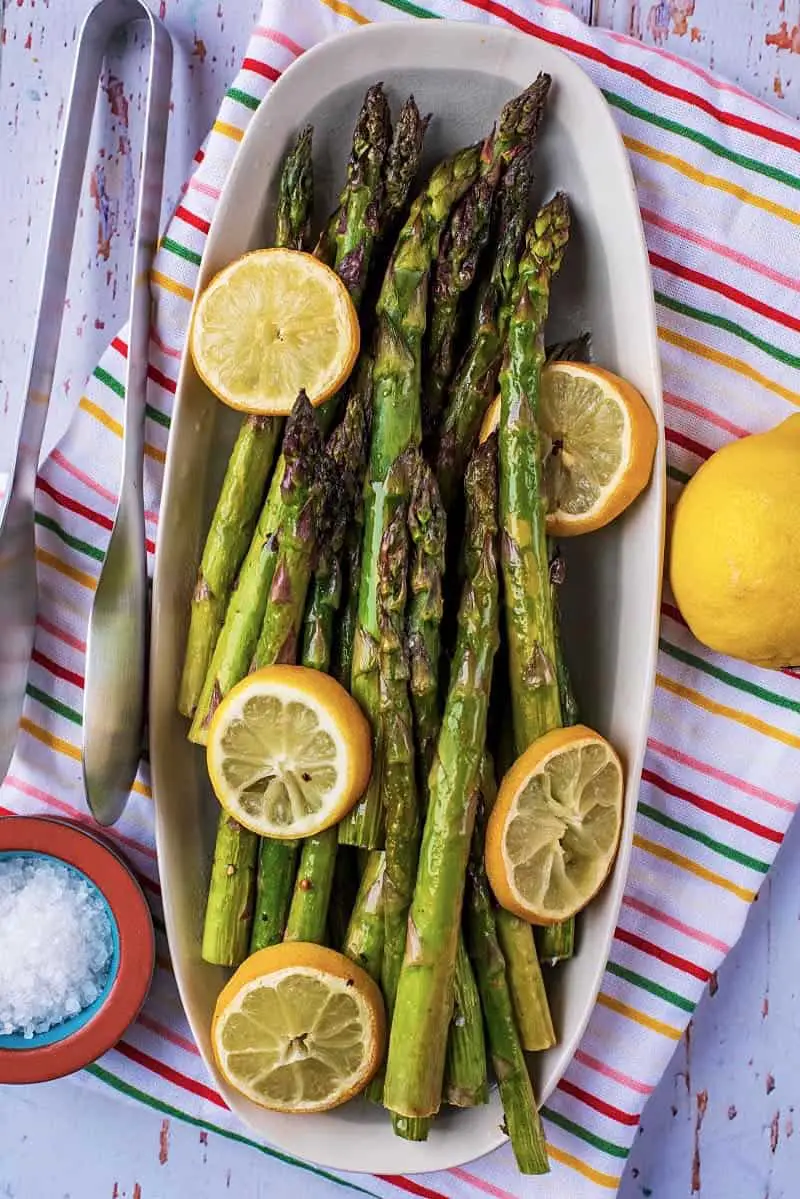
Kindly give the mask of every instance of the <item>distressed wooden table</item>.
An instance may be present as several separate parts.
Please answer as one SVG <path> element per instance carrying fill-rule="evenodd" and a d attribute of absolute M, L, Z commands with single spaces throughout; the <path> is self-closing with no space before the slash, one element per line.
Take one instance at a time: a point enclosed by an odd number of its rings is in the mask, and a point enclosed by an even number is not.
<path fill-rule="evenodd" d="M 800 828 L 796 822 L 748 920 L 746 931 L 705 998 L 648 1108 L 621 1187 L 622 1199 L 795 1199 L 800 1193 L 800 1103 L 800 938 Z M 71 1081 L 0 1091 L 0 1195 L 13 1199 L 160 1199 L 283 1194 L 281 1182 L 266 1183 L 259 1154 L 144 1109 L 81 1090 Z M 0 129 L 2 133 L 0 292 L 5 302 L 0 332 L 0 472 L 8 465 L 33 318 L 55 159 L 77 28 L 90 0 L 3 0 L 0 72 Z M 70 287 L 70 297 L 47 442 L 51 446 L 63 430 L 87 375 L 124 314 L 128 239 L 122 235 L 131 191 L 130 161 L 135 161 L 136 50 L 122 46 L 104 81 Z M 800 107 L 800 0 L 567 0 L 578 15 L 694 59 L 798 117 Z M 209 127 L 260 8 L 258 0 L 162 0 L 161 9 L 175 40 L 176 58 L 165 209 L 172 208 L 196 147 Z M 132 144 L 120 144 L 119 105 L 131 107 Z M 519 1194 L 535 1195 L 535 1185 L 520 1182 Z"/>

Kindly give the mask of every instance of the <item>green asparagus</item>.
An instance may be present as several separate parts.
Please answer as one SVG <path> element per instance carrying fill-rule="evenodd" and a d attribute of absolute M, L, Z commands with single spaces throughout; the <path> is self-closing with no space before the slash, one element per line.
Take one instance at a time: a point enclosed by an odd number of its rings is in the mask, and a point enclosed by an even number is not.
<path fill-rule="evenodd" d="M 193 597 L 178 704 L 180 712 L 191 719 L 194 715 L 225 615 L 232 586 L 250 544 L 283 424 L 279 418 L 251 415 L 243 421 L 229 462 L 205 545 Z M 313 187 L 312 160 L 312 130 L 310 126 L 302 131 L 286 159 L 281 176 L 276 217 L 275 246 L 302 249 L 307 243 Z"/>
<path fill-rule="evenodd" d="M 447 387 L 453 374 L 460 322 L 459 309 L 461 298 L 473 283 L 481 253 L 488 239 L 493 201 L 502 170 L 514 160 L 529 151 L 540 126 L 551 81 L 549 76 L 543 73 L 526 90 L 505 105 L 497 129 L 492 131 L 482 147 L 480 174 L 456 208 L 440 247 L 432 282 L 432 309 L 426 349 L 426 384 L 423 405 L 423 421 L 426 435 L 434 433 L 437 428 Z"/>
<path fill-rule="evenodd" d="M 386 479 L 397 458 L 421 440 L 420 384 L 421 372 L 421 345 L 426 323 L 429 273 L 448 214 L 478 172 L 479 148 L 469 147 L 439 165 L 414 204 L 392 255 L 377 305 L 378 326 L 373 381 L 373 423 L 368 484 L 365 493 L 365 533 L 359 595 L 358 619 L 353 652 L 352 692 L 371 721 L 376 738 L 373 776 L 366 793 L 340 826 L 340 841 L 369 848 L 380 844 L 383 835 L 382 776 L 377 732 L 379 710 L 378 673 L 375 668 L 380 632 L 377 621 L 377 564 L 382 537 L 402 496 L 388 497 Z"/>
<path fill-rule="evenodd" d="M 506 1128 L 519 1169 L 524 1174 L 541 1174 L 549 1171 L 545 1139 L 517 1027 L 507 981 L 506 964 L 497 934 L 494 911 L 484 867 L 484 844 L 485 824 L 496 790 L 493 765 L 486 754 L 480 783 L 465 899 L 465 912 L 469 953 L 474 966 L 484 1017 L 490 1053 L 504 1111 Z"/>
<path fill-rule="evenodd" d="M 476 981 L 462 935 L 458 939 L 454 977 L 454 1008 L 449 1028 L 444 1078 L 443 1099 L 449 1106 L 462 1107 L 477 1106 L 488 1102 L 488 1088 L 486 1054 L 482 1014 Z"/>
<path fill-rule="evenodd" d="M 466 473 L 467 527 L 465 538 L 465 582 L 459 617 L 459 631 L 450 686 L 430 782 L 430 797 L 389 1044 L 384 1101 L 389 1110 L 411 1117 L 434 1115 L 441 1103 L 447 1036 L 453 1005 L 453 984 L 466 868 L 474 818 L 474 801 L 484 746 L 493 661 L 498 642 L 497 497 L 496 439 L 492 437 L 475 453 Z"/>
<path fill-rule="evenodd" d="M 283 939 L 289 911 L 289 903 L 294 885 L 297 869 L 298 841 L 281 841 L 265 838 L 260 841 L 254 910 L 250 942 L 250 953 L 277 943 Z M 239 830 L 242 837 L 247 835 L 245 830 Z M 209 901 L 213 892 L 209 891 Z"/>
<path fill-rule="evenodd" d="M 391 239 L 397 232 L 397 222 L 402 218 L 420 162 L 425 134 L 430 120 L 430 114 L 422 118 L 413 96 L 408 97 L 401 109 L 386 158 L 384 176 L 385 187 L 384 202 L 384 215 L 382 236 L 384 240 Z"/>
<path fill-rule="evenodd" d="M 237 967 L 247 956 L 253 910 L 253 898 L 258 840 L 257 836 L 244 829 L 223 811 L 219 817 L 202 941 L 201 952 L 203 960 L 212 964 Z"/>
<path fill-rule="evenodd" d="M 381 979 L 384 939 L 383 898 L 385 875 L 385 854 L 381 851 L 372 851 L 368 856 L 343 945 L 342 950 L 349 958 L 364 968 L 373 979 Z"/>

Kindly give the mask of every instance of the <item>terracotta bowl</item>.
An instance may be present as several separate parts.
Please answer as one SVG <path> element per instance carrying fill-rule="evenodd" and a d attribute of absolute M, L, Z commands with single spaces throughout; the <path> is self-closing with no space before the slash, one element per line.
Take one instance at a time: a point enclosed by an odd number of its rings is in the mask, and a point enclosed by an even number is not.
<path fill-rule="evenodd" d="M 18 1034 L 0 1036 L 0 1083 L 30 1083 L 55 1079 L 85 1067 L 115 1045 L 138 1014 L 148 992 L 154 968 L 155 946 L 151 915 L 142 891 L 127 866 L 100 838 L 65 820 L 22 816 L 0 818 L 0 857 L 45 857 L 69 867 L 96 888 L 106 906 L 112 932 L 112 959 L 105 988 L 94 1002 L 77 1015 L 30 1039 Z"/>

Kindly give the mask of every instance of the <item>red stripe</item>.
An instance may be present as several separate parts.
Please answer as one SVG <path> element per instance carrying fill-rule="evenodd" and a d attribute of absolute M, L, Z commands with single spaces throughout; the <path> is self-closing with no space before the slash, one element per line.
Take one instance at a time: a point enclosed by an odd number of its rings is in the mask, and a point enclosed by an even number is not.
<path fill-rule="evenodd" d="M 629 1113 L 607 1103 L 565 1079 L 558 1084 L 558 1089 L 620 1124 L 631 1127 L 639 1125 L 640 1118 L 638 1114 Z"/>
<path fill-rule="evenodd" d="M 643 769 L 642 778 L 651 783 L 663 792 L 684 801 L 705 812 L 775 844 L 780 844 L 783 840 L 783 834 L 779 831 L 755 822 L 731 809 L 726 808 L 674 784 L 649 769 Z"/>
<path fill-rule="evenodd" d="M 378 1174 L 374 1176 L 410 1194 L 418 1196 L 422 1199 L 448 1199 L 442 1193 L 429 1188 L 409 1178 L 397 1175 L 384 1175 Z"/>
<path fill-rule="evenodd" d="M 614 935 L 616 939 L 682 972 L 693 976 L 705 983 L 711 978 L 711 972 L 689 960 L 674 954 L 657 945 L 618 926 Z"/>
<path fill-rule="evenodd" d="M 84 686 L 84 678 L 79 674 L 70 670 L 51 659 L 38 650 L 34 649 L 32 653 L 32 661 L 40 666 L 51 674 L 69 683 L 82 690 Z"/>
<path fill-rule="evenodd" d="M 173 394 L 176 392 L 176 382 L 160 370 L 151 364 L 148 368 L 148 377 L 153 381 L 166 390 Z"/>
<path fill-rule="evenodd" d="M 636 80 L 652 90 L 680 101 L 707 114 L 720 123 L 793 150 L 800 151 L 800 138 L 718 108 L 705 98 L 657 78 L 641 68 L 619 61 L 594 46 L 585 45 L 574 39 L 544 28 L 517 14 L 496 0 L 464 0 L 471 7 L 496 16 L 508 24 L 540 39 L 587 58 Z"/>
<path fill-rule="evenodd" d="M 192 212 L 184 206 L 181 205 L 176 208 L 174 215 L 205 234 L 209 233 L 210 227 L 210 223 Z"/>
<path fill-rule="evenodd" d="M 205 153 L 202 148 L 197 150 L 194 157 L 194 161 L 198 164 L 202 164 L 205 157 Z"/>
<path fill-rule="evenodd" d="M 106 530 L 111 531 L 114 522 L 109 518 L 75 500 L 56 489 L 45 478 L 39 477 L 36 484 L 37 488 L 46 494 L 61 507 L 77 514 Z"/>
<path fill-rule="evenodd" d="M 251 58 L 245 58 L 242 63 L 242 68 L 251 72 L 257 74 L 274 82 L 280 77 L 281 71 L 270 65 L 259 60 Z"/>
<path fill-rule="evenodd" d="M 695 454 L 705 460 L 709 458 L 713 451 L 703 445 L 695 440 L 676 430 L 665 426 L 665 438 L 671 443 L 679 446 L 691 453 Z"/>
<path fill-rule="evenodd" d="M 134 1046 L 124 1041 L 120 1041 L 115 1047 L 117 1051 L 130 1060 L 140 1065 L 177 1086 L 211 1102 L 218 1107 L 228 1110 L 227 1105 L 221 1096 L 213 1089 L 161 1062 Z"/>
<path fill-rule="evenodd" d="M 649 255 L 652 266 L 723 296 L 744 307 L 779 324 L 800 333 L 800 320 L 768 305 L 730 285 L 667 258 L 652 251 Z"/>
<path fill-rule="evenodd" d="M 119 353 L 126 359 L 128 355 L 128 347 L 125 341 L 121 337 L 117 336 L 111 341 L 111 347 Z"/>

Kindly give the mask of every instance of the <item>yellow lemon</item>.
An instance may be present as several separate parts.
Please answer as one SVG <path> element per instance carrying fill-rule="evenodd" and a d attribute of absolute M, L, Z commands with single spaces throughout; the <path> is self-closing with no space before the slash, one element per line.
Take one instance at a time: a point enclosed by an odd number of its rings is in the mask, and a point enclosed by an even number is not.
<path fill-rule="evenodd" d="M 699 470 L 685 488 L 673 515 L 669 567 L 670 582 L 677 605 L 696 638 L 713 650 L 771 669 L 800 664 L 800 415 L 794 415 L 768 433 L 748 436 L 719 449 Z"/>
<path fill-rule="evenodd" d="M 337 951 L 309 943 L 285 942 L 256 952 L 238 969 L 219 996 L 212 1021 L 211 1038 L 214 1057 L 224 1078 L 238 1091 L 259 1105 L 286 1113 L 310 1113 L 328 1110 L 349 1100 L 369 1083 L 383 1059 L 386 1038 L 384 1005 L 379 988 L 366 972 Z"/>

